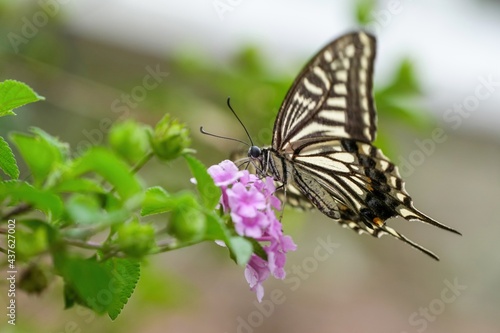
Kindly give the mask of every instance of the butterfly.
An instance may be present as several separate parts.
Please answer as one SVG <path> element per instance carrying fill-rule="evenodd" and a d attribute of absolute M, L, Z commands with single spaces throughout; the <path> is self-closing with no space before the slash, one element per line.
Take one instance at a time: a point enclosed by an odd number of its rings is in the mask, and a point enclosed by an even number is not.
<path fill-rule="evenodd" d="M 252 144 L 248 151 L 246 160 L 251 163 L 260 176 L 271 176 L 279 185 L 288 204 L 306 209 L 315 208 L 341 225 L 360 233 L 366 233 L 377 238 L 387 233 L 438 260 L 437 255 L 409 239 L 386 224 L 386 220 L 399 216 L 410 221 L 420 221 L 460 235 L 457 230 L 440 223 L 416 209 L 396 166 L 378 149 L 372 144 L 376 137 L 377 115 L 372 91 L 374 62 L 376 51 L 376 38 L 365 32 L 360 31 L 343 35 L 321 49 L 304 68 L 295 80 L 285 97 L 275 121 L 271 147 L 261 148 Z"/>

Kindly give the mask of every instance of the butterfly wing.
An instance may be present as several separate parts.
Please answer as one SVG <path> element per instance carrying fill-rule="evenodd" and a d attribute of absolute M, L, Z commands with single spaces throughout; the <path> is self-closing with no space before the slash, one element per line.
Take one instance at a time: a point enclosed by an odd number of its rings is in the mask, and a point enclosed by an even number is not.
<path fill-rule="evenodd" d="M 288 92 L 278 114 L 274 127 L 272 147 L 278 151 L 289 151 L 295 142 L 323 137 L 349 138 L 365 142 L 371 142 L 375 139 L 376 131 L 376 115 L 372 93 L 372 77 L 376 43 L 374 37 L 364 32 L 356 32 L 342 36 L 326 46 L 306 65 Z"/>

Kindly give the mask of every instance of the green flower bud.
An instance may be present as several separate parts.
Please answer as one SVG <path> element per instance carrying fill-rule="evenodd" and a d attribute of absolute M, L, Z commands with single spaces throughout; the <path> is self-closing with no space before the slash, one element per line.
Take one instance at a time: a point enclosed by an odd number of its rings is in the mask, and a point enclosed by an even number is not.
<path fill-rule="evenodd" d="M 153 227 L 148 224 L 141 224 L 137 221 L 133 221 L 133 222 L 121 225 L 117 232 L 117 243 L 122 251 L 131 256 L 139 257 L 148 253 L 151 249 L 155 247 L 155 232 Z"/>
<path fill-rule="evenodd" d="M 169 226 L 169 233 L 181 241 L 185 242 L 201 240 L 205 234 L 206 230 L 206 223 L 204 214 L 200 211 L 200 207 L 195 197 L 191 194 L 183 194 L 177 198 L 176 205 L 171 214 L 171 220 Z"/>
<path fill-rule="evenodd" d="M 151 129 L 147 126 L 139 124 L 131 120 L 130 120 L 113 125 L 108 136 L 108 141 L 112 149 L 131 164 L 135 164 L 148 153 L 150 146 L 148 137 L 148 133 Z"/>
<path fill-rule="evenodd" d="M 188 148 L 191 142 L 189 135 L 189 130 L 181 123 L 176 120 L 171 120 L 169 115 L 167 113 L 159 122 L 155 127 L 154 132 L 150 138 L 152 147 L 154 152 L 160 159 L 167 160 L 172 160 L 180 156 L 183 151 Z"/>
<path fill-rule="evenodd" d="M 31 264 L 27 269 L 22 272 L 19 283 L 19 289 L 23 290 L 29 294 L 33 294 L 34 293 L 39 294 L 45 290 L 48 285 L 48 281 L 47 272 L 38 265 L 36 264 Z"/>

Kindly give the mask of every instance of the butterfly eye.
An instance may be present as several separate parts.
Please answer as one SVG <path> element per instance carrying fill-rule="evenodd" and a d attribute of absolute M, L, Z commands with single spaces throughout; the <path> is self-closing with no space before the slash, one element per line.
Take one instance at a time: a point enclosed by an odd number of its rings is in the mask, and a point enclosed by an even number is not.
<path fill-rule="evenodd" d="M 259 147 L 255 146 L 251 146 L 248 152 L 248 157 L 255 158 L 259 158 L 261 155 L 261 149 Z"/>

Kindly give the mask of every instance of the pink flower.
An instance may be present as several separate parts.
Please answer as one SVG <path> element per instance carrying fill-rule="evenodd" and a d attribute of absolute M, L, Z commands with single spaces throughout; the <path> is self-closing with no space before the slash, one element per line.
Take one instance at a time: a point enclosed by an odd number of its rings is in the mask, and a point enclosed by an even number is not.
<path fill-rule="evenodd" d="M 222 191 L 220 202 L 225 212 L 230 214 L 236 233 L 242 236 L 253 238 L 261 243 L 267 255 L 267 261 L 253 253 L 245 269 L 245 276 L 251 290 L 255 292 L 259 301 L 263 299 L 264 291 L 262 283 L 271 275 L 279 279 L 284 279 L 286 274 L 284 268 L 286 260 L 286 253 L 295 250 L 296 246 L 290 236 L 283 235 L 281 222 L 276 217 L 275 210 L 281 210 L 281 202 L 274 194 L 276 190 L 274 181 L 271 177 L 267 177 L 262 180 L 255 175 L 250 173 L 246 170 L 240 171 L 233 162 L 226 160 L 217 165 L 211 166 L 208 170 L 216 185 L 220 187 Z"/>
<path fill-rule="evenodd" d="M 232 220 L 235 225 L 236 232 L 240 235 L 251 237 L 256 239 L 262 236 L 265 229 L 269 223 L 269 221 L 264 213 L 258 211 L 254 217 L 243 217 L 240 215 L 233 213 L 231 213 Z"/>
<path fill-rule="evenodd" d="M 238 169 L 234 163 L 228 160 L 224 160 L 218 165 L 214 165 L 208 168 L 208 172 L 214 180 L 215 184 L 220 187 L 221 186 L 226 186 L 233 183 L 240 177 L 241 173 Z"/>
<path fill-rule="evenodd" d="M 269 277 L 270 273 L 267 263 L 265 260 L 254 254 L 253 253 L 245 269 L 245 277 L 249 285 L 251 290 L 255 292 L 258 300 L 260 303 L 264 294 L 264 289 L 262 283 L 264 281 Z"/>
<path fill-rule="evenodd" d="M 232 209 L 232 212 L 243 217 L 247 217 L 251 218 L 256 216 L 258 211 L 266 208 L 266 199 L 263 193 L 258 190 L 255 186 L 251 186 L 247 189 L 243 184 L 239 183 L 235 183 L 232 188 L 227 190 L 228 197 L 229 201 L 229 205 Z"/>
<path fill-rule="evenodd" d="M 275 278 L 280 279 L 284 279 L 286 275 L 284 268 L 286 261 L 286 253 L 289 251 L 296 251 L 296 246 L 290 236 L 282 236 L 278 239 L 273 239 L 270 245 L 264 248 L 268 256 L 268 266 L 270 271 Z"/>

